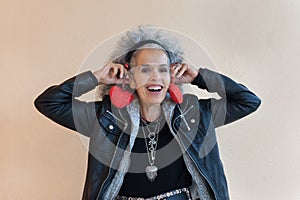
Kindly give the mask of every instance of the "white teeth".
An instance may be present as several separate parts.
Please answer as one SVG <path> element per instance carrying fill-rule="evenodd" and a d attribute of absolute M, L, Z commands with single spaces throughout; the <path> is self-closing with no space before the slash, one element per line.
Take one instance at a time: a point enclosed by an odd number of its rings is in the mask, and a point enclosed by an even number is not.
<path fill-rule="evenodd" d="M 163 88 L 160 86 L 150 86 L 148 87 L 147 88 L 147 89 L 152 90 L 161 90 Z"/>

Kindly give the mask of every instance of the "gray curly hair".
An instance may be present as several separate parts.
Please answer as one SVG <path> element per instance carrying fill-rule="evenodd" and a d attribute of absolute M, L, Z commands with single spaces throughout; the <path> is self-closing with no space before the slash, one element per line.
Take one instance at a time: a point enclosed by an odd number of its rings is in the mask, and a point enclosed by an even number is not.
<path fill-rule="evenodd" d="M 112 62 L 122 64 L 130 64 L 130 66 L 135 66 L 135 56 L 138 49 L 151 48 L 161 49 L 166 52 L 169 59 L 169 64 L 176 63 L 182 63 L 183 59 L 184 53 L 181 46 L 179 41 L 175 38 L 170 36 L 170 30 L 165 29 L 147 25 L 141 25 L 136 28 L 125 32 L 125 33 L 120 39 L 117 43 L 114 50 L 111 54 L 109 60 L 108 58 L 108 63 Z M 102 98 L 103 96 L 107 94 L 111 86 L 109 85 L 105 85 L 98 89 L 102 92 L 98 92 L 98 97 Z"/>
<path fill-rule="evenodd" d="M 182 62 L 183 53 L 184 54 L 179 42 L 177 39 L 171 37 L 168 30 L 151 26 L 140 26 L 132 30 L 127 31 L 123 37 L 119 40 L 114 51 L 112 53 L 110 59 L 112 61 L 122 63 L 127 62 L 126 57 L 131 51 L 135 51 L 136 49 L 145 48 L 158 48 L 162 49 L 167 52 L 171 63 Z M 142 43 L 145 41 L 149 41 L 144 44 Z"/>

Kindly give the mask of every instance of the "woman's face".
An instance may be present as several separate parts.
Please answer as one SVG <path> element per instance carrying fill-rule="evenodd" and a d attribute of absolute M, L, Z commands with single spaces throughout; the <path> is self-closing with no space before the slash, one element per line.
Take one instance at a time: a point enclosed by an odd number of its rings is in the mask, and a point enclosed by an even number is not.
<path fill-rule="evenodd" d="M 168 58 L 164 51 L 159 49 L 154 49 L 148 48 L 150 49 L 143 49 L 138 51 L 135 57 L 135 62 L 136 66 L 133 69 L 133 75 L 131 83 L 132 87 L 136 89 L 140 102 L 144 106 L 150 106 L 156 104 L 160 104 L 164 99 L 168 90 L 170 82 L 170 75 Z"/>

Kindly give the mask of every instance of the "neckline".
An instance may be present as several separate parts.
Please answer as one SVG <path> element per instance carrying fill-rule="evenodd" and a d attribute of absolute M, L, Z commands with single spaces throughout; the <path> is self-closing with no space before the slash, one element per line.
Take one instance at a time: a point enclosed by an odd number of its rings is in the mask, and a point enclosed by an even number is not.
<path fill-rule="evenodd" d="M 145 126 L 155 126 L 163 121 L 163 115 L 161 115 L 154 121 L 153 122 L 149 121 L 148 121 L 142 117 L 142 114 L 140 117 L 140 126 L 144 127 Z"/>

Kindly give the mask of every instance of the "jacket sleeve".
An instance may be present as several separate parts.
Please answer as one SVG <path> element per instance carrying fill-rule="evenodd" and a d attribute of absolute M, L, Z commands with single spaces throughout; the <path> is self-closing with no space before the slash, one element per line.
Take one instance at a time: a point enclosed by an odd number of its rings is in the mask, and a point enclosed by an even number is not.
<path fill-rule="evenodd" d="M 81 133 L 89 137 L 93 126 L 95 122 L 97 122 L 96 112 L 100 106 L 100 102 L 97 103 L 93 102 L 84 102 L 75 98 L 95 88 L 98 84 L 96 79 L 92 72 L 87 71 L 69 79 L 58 85 L 52 86 L 47 89 L 35 99 L 34 104 L 38 111 L 55 122 L 65 127 Z"/>
<path fill-rule="evenodd" d="M 215 127 L 217 127 L 230 123 L 239 119 L 253 112 L 258 108 L 262 101 L 252 92 L 246 87 L 241 84 L 237 83 L 228 77 L 219 73 L 212 71 L 208 69 L 201 68 L 197 76 L 192 83 L 193 85 L 197 85 L 199 88 L 204 89 L 211 93 L 215 92 L 222 98 L 218 99 L 211 98 L 199 100 L 199 102 L 202 106 L 204 105 L 205 109 L 210 111 L 214 122 Z"/>

